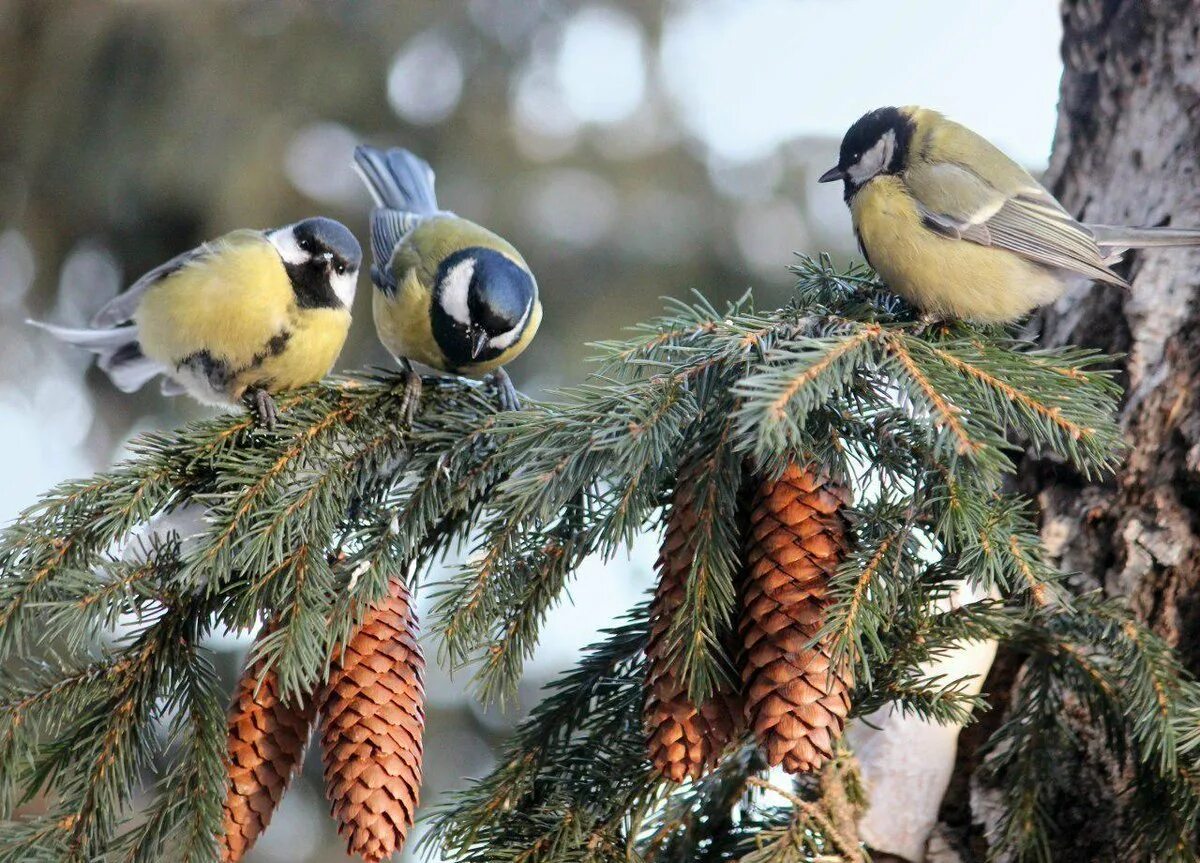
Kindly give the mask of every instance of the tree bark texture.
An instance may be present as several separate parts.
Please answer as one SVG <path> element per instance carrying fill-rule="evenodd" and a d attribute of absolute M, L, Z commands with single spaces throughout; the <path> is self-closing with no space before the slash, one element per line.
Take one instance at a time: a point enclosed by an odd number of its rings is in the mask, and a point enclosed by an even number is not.
<path fill-rule="evenodd" d="M 1125 355 L 1120 365 L 1127 390 L 1121 417 L 1131 449 L 1117 476 L 1092 483 L 1061 464 L 1028 458 L 1018 482 L 1040 505 L 1043 538 L 1064 571 L 1078 573 L 1078 587 L 1126 597 L 1134 611 L 1177 647 L 1190 671 L 1200 671 L 1200 294 L 1200 251 L 1172 249 L 1130 253 L 1121 266 L 1134 287 L 1129 293 L 1108 286 L 1082 286 L 1036 317 L 1032 324 L 1046 346 L 1072 344 Z M 1200 0 L 1063 0 L 1063 74 L 1054 151 L 1045 183 L 1078 218 L 1098 224 L 1200 226 Z M 1094 753 L 1076 763 L 1048 766 L 1063 787 L 1052 810 L 1059 829 L 1053 859 L 1067 861 L 1111 860 L 1122 823 L 1123 770 Z M 987 792 L 974 783 L 973 814 L 986 822 Z M 1086 751 L 1099 751 L 1087 737 L 1087 718 L 1080 716 Z"/>
<path fill-rule="evenodd" d="M 1083 572 L 1109 593 L 1127 596 L 1138 613 L 1180 649 L 1189 668 L 1200 671 L 1200 396 L 1200 250 L 1170 249 L 1128 254 L 1124 264 L 1134 288 L 1129 293 L 1098 285 L 1073 292 L 1039 317 L 1044 344 L 1077 344 L 1126 355 L 1123 365 L 1128 390 L 1121 417 L 1132 449 L 1114 481 L 1085 484 L 1059 468 L 1029 461 L 1023 478 L 1040 497 L 1045 539 L 1066 570 Z M 1058 128 L 1047 183 L 1068 209 L 1086 221 L 1140 225 L 1200 226 L 1200 0 L 1068 0 L 1064 3 L 1063 72 Z"/>

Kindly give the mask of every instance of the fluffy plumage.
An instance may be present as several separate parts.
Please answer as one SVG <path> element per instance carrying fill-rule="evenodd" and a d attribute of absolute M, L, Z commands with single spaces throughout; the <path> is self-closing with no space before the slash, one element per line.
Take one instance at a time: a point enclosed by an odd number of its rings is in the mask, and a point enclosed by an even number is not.
<path fill-rule="evenodd" d="M 413 360 L 441 371 L 476 376 L 495 370 L 521 353 L 536 333 L 542 314 L 536 282 L 522 256 L 507 241 L 478 225 L 439 208 L 434 191 L 434 174 L 429 165 L 412 153 L 398 148 L 385 151 L 363 146 L 356 149 L 355 163 L 377 205 L 371 215 L 375 322 L 380 341 L 399 360 Z"/>
<path fill-rule="evenodd" d="M 986 322 L 1008 322 L 1060 296 L 1071 281 L 1081 277 L 1127 287 L 1126 281 L 1110 268 L 1125 249 L 1151 246 L 1200 244 L 1200 231 L 1080 224 L 1026 171 L 981 136 L 929 109 L 886 107 L 865 114 L 845 133 L 837 165 L 825 173 L 819 181 L 842 180 L 862 252 L 891 288 L 927 313 Z"/>
<path fill-rule="evenodd" d="M 253 389 L 270 393 L 314 382 L 330 371 L 345 341 L 362 251 L 347 228 L 329 219 L 314 218 L 271 231 L 237 230 L 154 268 L 94 315 L 89 328 L 72 329 L 32 321 L 59 339 L 98 354 L 98 364 L 121 390 L 132 393 L 157 375 L 164 375 L 164 392 L 185 391 L 206 403 L 233 404 Z"/>

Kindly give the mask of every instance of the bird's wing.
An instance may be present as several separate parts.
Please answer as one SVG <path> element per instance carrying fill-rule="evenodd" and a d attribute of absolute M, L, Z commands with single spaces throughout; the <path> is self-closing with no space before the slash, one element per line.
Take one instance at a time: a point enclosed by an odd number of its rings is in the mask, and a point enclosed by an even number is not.
<path fill-rule="evenodd" d="M 903 180 L 914 199 L 924 222 L 931 230 L 959 239 L 966 239 L 984 245 L 991 245 L 991 238 L 985 223 L 1005 205 L 1007 196 L 974 173 L 960 168 L 952 163 L 924 163 L 914 165 L 904 173 Z"/>
<path fill-rule="evenodd" d="M 1007 250 L 1044 265 L 1077 273 L 1092 279 L 1125 286 L 1126 282 L 1108 268 L 1091 232 L 1072 217 L 1053 197 L 1030 178 L 1026 183 L 1016 183 L 1020 176 L 1009 174 L 1004 177 L 1005 192 L 970 168 L 951 162 L 914 164 L 904 175 L 904 181 L 915 201 L 926 227 L 947 236 Z"/>
<path fill-rule="evenodd" d="M 132 320 L 143 295 L 152 286 L 180 269 L 185 265 L 207 255 L 210 247 L 206 244 L 180 254 L 144 274 L 125 291 L 115 297 L 93 315 L 90 321 L 90 327 L 97 329 L 105 329 L 121 325 Z"/>
<path fill-rule="evenodd" d="M 373 210 L 370 218 L 371 236 L 371 248 L 373 261 L 372 278 L 377 287 L 389 294 L 394 294 L 398 285 L 398 281 L 389 264 L 397 246 L 412 230 L 426 218 L 420 214 L 381 207 Z"/>

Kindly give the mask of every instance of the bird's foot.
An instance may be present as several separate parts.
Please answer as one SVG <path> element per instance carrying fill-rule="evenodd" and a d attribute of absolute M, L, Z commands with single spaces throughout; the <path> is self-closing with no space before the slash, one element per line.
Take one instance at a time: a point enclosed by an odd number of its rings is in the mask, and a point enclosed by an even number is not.
<path fill-rule="evenodd" d="M 401 397 L 400 411 L 404 424 L 411 427 L 419 408 L 423 386 L 420 374 L 407 362 L 403 362 L 404 391 Z"/>
<path fill-rule="evenodd" d="M 248 392 L 246 398 L 250 407 L 255 413 L 260 425 L 268 430 L 275 430 L 279 415 L 277 406 L 272 396 L 267 390 L 260 388 L 254 388 Z"/>
<path fill-rule="evenodd" d="M 519 410 L 521 406 L 520 398 L 510 378 L 502 367 L 496 369 L 491 375 L 492 386 L 496 386 L 499 406 L 501 411 Z"/>
<path fill-rule="evenodd" d="M 930 312 L 925 312 L 920 315 L 918 326 L 912 332 L 917 336 L 937 336 L 944 337 L 950 334 L 952 328 L 953 320 Z"/>

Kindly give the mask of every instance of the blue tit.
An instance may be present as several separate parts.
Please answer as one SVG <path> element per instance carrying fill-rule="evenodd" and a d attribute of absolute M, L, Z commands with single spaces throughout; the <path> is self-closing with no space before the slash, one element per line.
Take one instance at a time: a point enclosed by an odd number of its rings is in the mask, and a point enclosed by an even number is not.
<path fill-rule="evenodd" d="M 1005 324 L 1059 298 L 1071 283 L 1085 278 L 1128 288 L 1127 281 L 1111 269 L 1126 249 L 1200 244 L 1200 231 L 1168 228 L 1136 228 L 1080 223 L 1025 170 L 982 137 L 933 110 L 913 106 L 879 108 L 853 123 L 842 141 L 838 164 L 819 177 L 820 183 L 841 180 L 859 244 L 866 259 L 892 289 L 929 316 Z"/>
<path fill-rule="evenodd" d="M 98 354 L 98 365 L 121 391 L 134 392 L 160 374 L 164 394 L 188 393 L 203 403 L 226 405 L 251 400 L 264 425 L 273 426 L 277 413 L 271 394 L 317 381 L 330 371 L 346 340 L 362 253 L 358 241 L 343 224 L 318 216 L 270 231 L 238 230 L 182 254 L 148 272 L 94 315 L 88 328 L 75 329 L 31 321 L 59 339 Z"/>
<path fill-rule="evenodd" d="M 452 374 L 480 376 L 491 371 L 501 393 L 502 408 L 517 407 L 516 393 L 502 366 L 519 355 L 532 341 L 543 316 L 536 281 L 524 259 L 511 244 L 485 228 L 438 208 L 434 190 L 434 173 L 426 162 L 405 149 L 380 150 L 362 145 L 355 150 L 355 165 L 376 203 L 371 218 L 372 280 L 375 286 L 373 306 L 376 329 L 382 343 L 408 372 L 408 405 L 415 410 L 421 383 L 409 360 Z"/>

